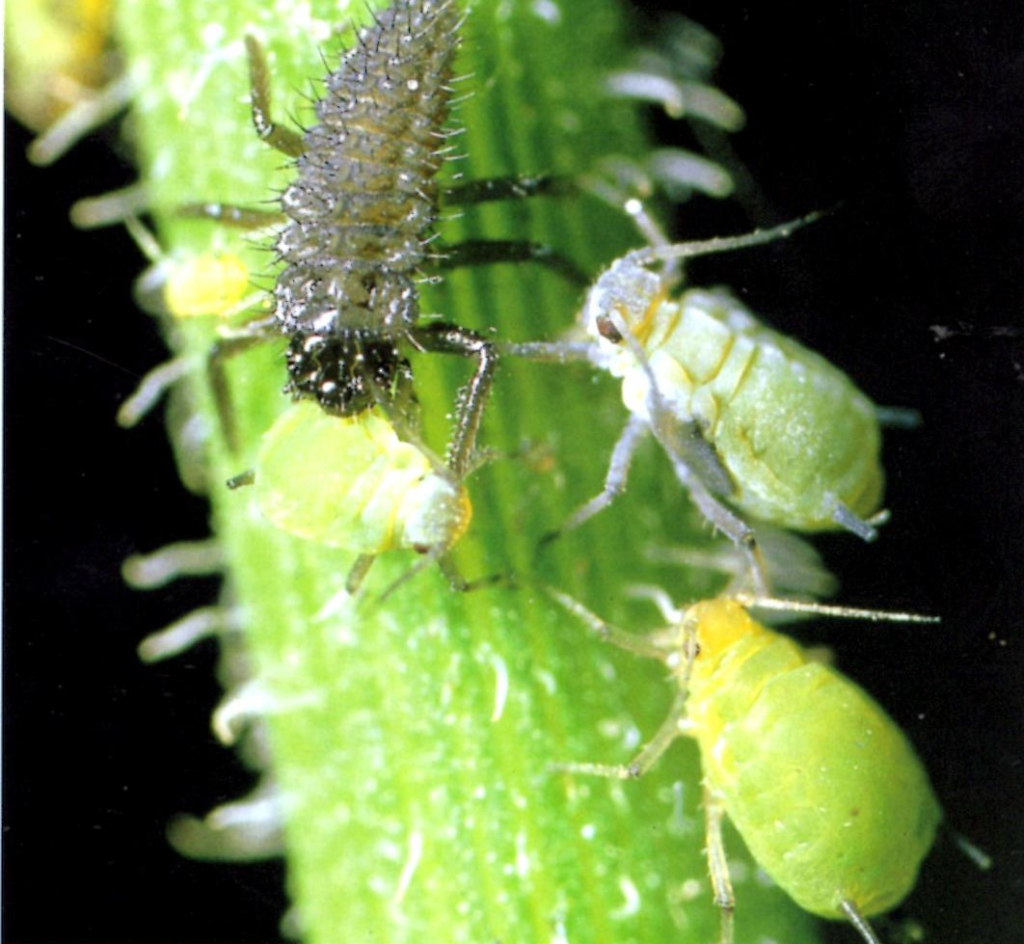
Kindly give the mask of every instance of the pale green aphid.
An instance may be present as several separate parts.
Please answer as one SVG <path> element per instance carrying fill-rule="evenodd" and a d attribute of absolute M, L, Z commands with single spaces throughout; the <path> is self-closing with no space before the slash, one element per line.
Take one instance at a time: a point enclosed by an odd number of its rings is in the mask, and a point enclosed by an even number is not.
<path fill-rule="evenodd" d="M 676 611 L 661 593 L 656 597 L 672 626 L 643 637 L 612 627 L 568 595 L 550 589 L 554 598 L 602 638 L 636 654 L 660 659 L 670 667 L 680 690 L 668 719 L 629 765 L 559 764 L 566 771 L 625 779 L 643 776 L 679 736 L 693 737 L 699 745 L 704 777 L 708 864 L 716 901 L 723 909 L 722 942 L 731 944 L 733 896 L 721 834 L 722 817 L 729 815 L 756 861 L 803 909 L 826 918 L 850 920 L 869 944 L 879 943 L 866 918 L 895 908 L 914 887 L 921 862 L 931 848 L 942 814 L 924 769 L 904 734 L 869 695 L 833 668 L 809 657 L 795 641 L 756 622 L 735 598 L 718 598 Z M 751 599 L 750 603 L 842 615 L 924 621 L 925 617 Z"/>
<path fill-rule="evenodd" d="M 303 400 L 290 407 L 263 436 L 254 471 L 255 501 L 264 518 L 287 533 L 328 546 L 359 552 L 365 560 L 356 566 L 349 585 L 356 584 L 374 556 L 390 550 L 411 549 L 439 558 L 461 538 L 470 522 L 472 511 L 466 488 L 421 447 L 399 438 L 392 423 L 375 408 L 348 417 L 329 415 L 313 400 Z"/>
<path fill-rule="evenodd" d="M 739 237 L 651 247 L 633 251 L 610 264 L 590 290 L 580 319 L 590 342 L 512 345 L 511 352 L 546 359 L 583 357 L 622 380 L 622 396 L 631 418 L 615 447 L 603 490 L 572 517 L 566 527 L 575 527 L 610 504 L 625 487 L 630 461 L 641 440 L 650 432 L 658 440 L 705 518 L 735 542 L 748 549 L 756 583 L 764 590 L 764 571 L 755 551 L 753 529 L 718 500 L 719 494 L 739 511 L 773 525 L 808 532 L 846 528 L 868 541 L 876 536 L 871 517 L 878 514 L 883 491 L 878 410 L 841 370 L 810 350 L 759 322 L 742 304 L 723 290 L 690 289 L 672 298 L 675 267 L 658 274 L 648 268 L 652 263 L 741 248 L 785 236 L 806 220 Z M 655 242 L 660 235 L 641 210 L 628 207 Z"/>

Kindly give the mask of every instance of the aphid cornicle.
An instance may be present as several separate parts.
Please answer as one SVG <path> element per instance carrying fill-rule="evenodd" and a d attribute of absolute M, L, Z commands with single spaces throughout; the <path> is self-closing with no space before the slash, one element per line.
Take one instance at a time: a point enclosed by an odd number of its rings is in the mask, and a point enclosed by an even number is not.
<path fill-rule="evenodd" d="M 869 541 L 875 536 L 872 516 L 878 514 L 883 491 L 878 408 L 837 368 L 820 356 L 758 321 L 741 303 L 723 290 L 690 289 L 672 299 L 673 270 L 658 274 L 647 268 L 653 263 L 742 248 L 785 236 L 805 220 L 744 236 L 651 247 L 631 252 L 612 263 L 599 277 L 587 297 L 580 319 L 591 341 L 582 345 L 562 342 L 510 345 L 509 352 L 542 359 L 583 357 L 622 380 L 622 397 L 631 417 L 614 450 L 603 491 L 572 516 L 567 527 L 575 527 L 611 503 L 624 488 L 631 458 L 643 436 L 651 432 L 663 447 L 678 476 L 707 520 L 737 543 L 750 549 L 755 581 L 765 590 L 763 569 L 754 550 L 753 529 L 714 497 L 719 494 L 738 510 L 773 525 L 809 532 L 844 528 Z"/>
<path fill-rule="evenodd" d="M 717 598 L 678 611 L 660 599 L 672 626 L 650 635 L 635 635 L 613 627 L 560 591 L 548 590 L 557 601 L 602 638 L 636 654 L 660 659 L 670 665 L 681 693 L 662 727 L 631 764 L 619 767 L 596 764 L 557 765 L 566 771 L 626 779 L 638 778 L 649 770 L 678 736 L 692 737 L 699 745 L 704 779 L 709 869 L 717 903 L 731 913 L 734 900 L 720 830 L 723 814 L 730 816 L 755 860 L 805 910 L 828 919 L 849 919 L 870 944 L 878 942 L 866 919 L 896 907 L 914 887 L 920 864 L 931 847 L 942 815 L 925 771 L 905 735 L 870 696 L 836 670 L 809 657 L 796 642 L 757 623 L 735 599 Z M 922 619 L 905 614 L 887 614 L 808 605 L 812 610 L 877 618 Z M 731 921 L 724 921 L 723 940 L 731 942 Z"/>

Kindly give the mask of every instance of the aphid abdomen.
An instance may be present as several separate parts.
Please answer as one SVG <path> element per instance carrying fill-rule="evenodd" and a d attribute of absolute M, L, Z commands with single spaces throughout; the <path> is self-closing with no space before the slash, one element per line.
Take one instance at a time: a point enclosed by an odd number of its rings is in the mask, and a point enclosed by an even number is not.
<path fill-rule="evenodd" d="M 325 413 L 312 401 L 303 401 L 288 409 L 265 435 L 256 463 L 255 490 L 257 507 L 266 519 L 283 531 L 308 540 L 370 556 L 394 549 L 424 550 L 452 546 L 470 523 L 471 509 L 465 489 L 434 469 L 428 456 L 413 444 L 401 441 L 388 421 L 373 410 L 351 417 L 338 417 Z"/>
<path fill-rule="evenodd" d="M 356 413 L 373 403 L 374 385 L 386 391 L 404 363 L 396 348 L 403 335 L 419 318 L 418 296 L 413 277 L 426 258 L 425 242 L 437 217 L 437 175 L 444 161 L 444 125 L 448 117 L 452 60 L 457 49 L 458 6 L 451 0 L 398 0 L 379 15 L 326 81 L 326 93 L 315 108 L 320 122 L 304 135 L 305 152 L 297 160 L 298 176 L 282 196 L 282 208 L 291 221 L 281 233 L 276 249 L 287 265 L 275 288 L 276 316 L 282 331 L 292 337 L 288 355 L 291 393 L 315 397 L 325 409 L 344 414 Z"/>
<path fill-rule="evenodd" d="M 856 515 L 866 518 L 879 509 L 884 481 L 880 460 L 880 436 L 875 408 L 846 375 L 813 352 L 757 322 L 735 299 L 725 293 L 694 290 L 682 295 L 680 326 L 664 344 L 694 381 L 688 407 L 733 479 L 735 491 L 731 498 L 739 508 L 768 522 L 807 531 L 839 528 L 832 514 L 840 502 Z"/>
<path fill-rule="evenodd" d="M 850 900 L 866 917 L 883 912 L 897 905 L 913 887 L 920 864 L 931 847 L 941 813 L 923 767 L 900 729 L 864 691 L 828 666 L 809 661 L 798 645 L 743 616 L 742 634 L 717 651 L 718 641 L 704 639 L 698 627 L 700 650 L 691 674 L 687 713 L 700 746 L 706 782 L 719 797 L 756 860 L 802 908 L 825 917 L 843 918 L 842 900 Z M 698 613 L 734 619 L 734 603 L 716 601 L 698 608 Z"/>

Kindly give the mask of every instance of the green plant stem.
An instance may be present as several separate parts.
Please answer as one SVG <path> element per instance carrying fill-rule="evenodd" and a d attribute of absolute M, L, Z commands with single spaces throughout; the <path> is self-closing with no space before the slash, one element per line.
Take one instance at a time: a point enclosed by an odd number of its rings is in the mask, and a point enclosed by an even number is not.
<path fill-rule="evenodd" d="M 413 564 L 415 556 L 396 552 L 377 561 L 364 593 L 353 600 L 341 593 L 353 556 L 290 538 L 261 521 L 244 489 L 229 493 L 220 483 L 251 466 L 260 435 L 286 405 L 281 344 L 248 352 L 230 364 L 234 410 L 243 446 L 236 457 L 224 450 L 202 368 L 217 325 L 202 319 L 167 326 L 169 341 L 197 364 L 189 391 L 211 434 L 205 451 L 214 527 L 230 563 L 231 586 L 244 613 L 286 812 L 289 880 L 305 940 L 322 944 L 362 941 L 527 942 L 709 942 L 719 924 L 707 886 L 695 747 L 683 742 L 642 782 L 619 784 L 551 772 L 558 760 L 627 761 L 660 722 L 674 694 L 661 668 L 604 646 L 529 586 L 542 579 L 573 593 L 598 612 L 639 631 L 658 624 L 654 609 L 627 598 L 630 583 L 661 583 L 679 600 L 713 591 L 715 576 L 652 565 L 644 552 L 653 543 L 702 540 L 687 500 L 655 450 L 641 452 L 630 493 L 616 508 L 537 554 L 537 541 L 600 487 L 612 444 L 625 417 L 614 385 L 581 366 L 504 363 L 484 424 L 483 441 L 504 454 L 469 480 L 476 518 L 454 558 L 466 578 L 513 573 L 528 587 L 455 594 L 435 567 L 418 574 L 381 604 L 378 593 Z M 138 88 L 135 115 L 139 159 L 163 242 L 170 252 L 197 252 L 222 244 L 242 252 L 264 286 L 272 282 L 271 256 L 220 225 L 175 217 L 173 208 L 200 200 L 261 207 L 289 178 L 282 157 L 259 142 L 249 122 L 243 36 L 255 28 L 270 53 L 275 114 L 310 121 L 309 82 L 322 76 L 320 49 L 333 64 L 339 45 L 330 28 L 367 15 L 363 2 L 232 0 L 124 0 L 119 11 L 120 40 Z M 472 93 L 458 108 L 460 161 L 450 164 L 468 179 L 518 173 L 591 171 L 603 156 L 637 154 L 646 143 L 635 109 L 604 95 L 602 76 L 626 56 L 624 11 L 610 0 L 530 4 L 481 0 L 468 14 L 458 90 Z M 453 273 L 424 294 L 423 311 L 513 340 L 552 338 L 572 325 L 581 294 L 550 274 L 525 265 Z M 638 239 L 621 213 L 579 196 L 482 207 L 438 227 L 449 242 L 467 235 L 533 239 L 559 248 L 592 273 Z M 811 921 L 756 880 L 735 839 L 740 940 L 812 941 Z M 468 375 L 467 363 L 434 355 L 414 361 L 426 440 L 443 452 L 456 388 Z"/>

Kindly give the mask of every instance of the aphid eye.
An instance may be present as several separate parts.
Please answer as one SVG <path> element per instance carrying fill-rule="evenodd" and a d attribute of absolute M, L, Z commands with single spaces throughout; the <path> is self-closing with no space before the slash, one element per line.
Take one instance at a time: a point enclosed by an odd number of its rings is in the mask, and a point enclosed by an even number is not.
<path fill-rule="evenodd" d="M 623 337 L 621 333 L 612 321 L 610 317 L 606 315 L 599 315 L 596 320 L 596 327 L 600 336 L 612 343 L 618 344 L 623 341 Z"/>

